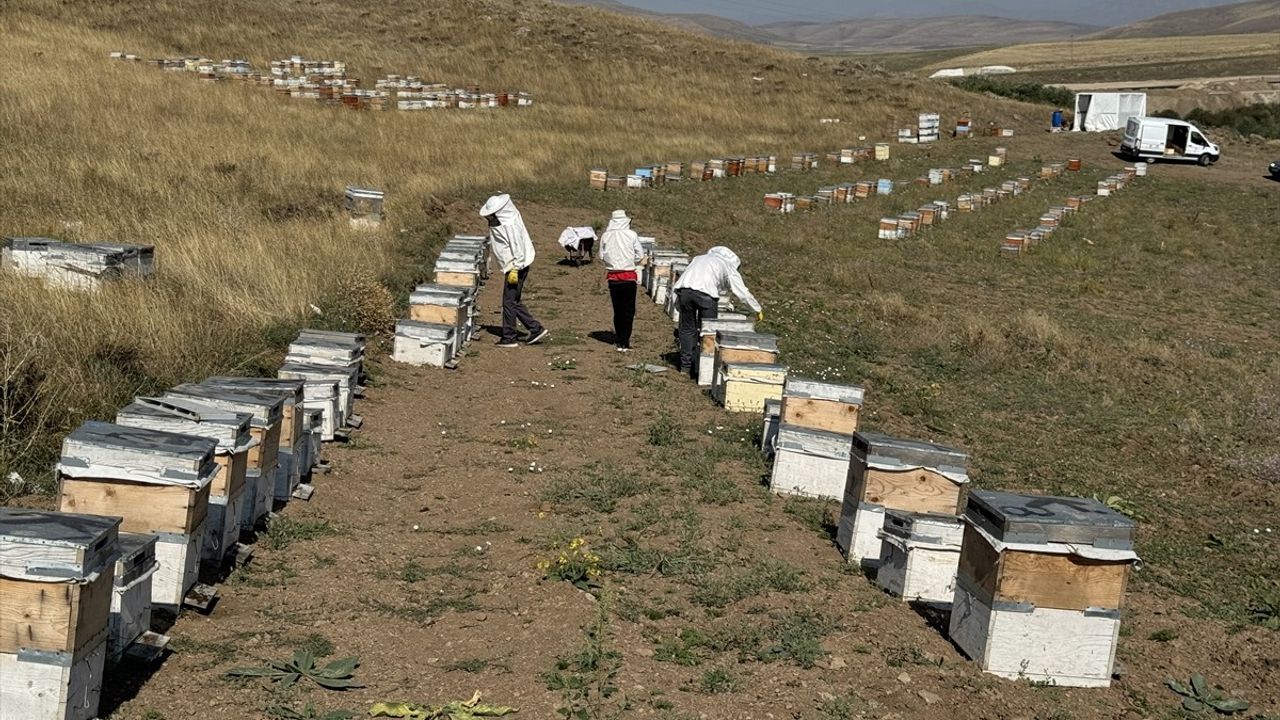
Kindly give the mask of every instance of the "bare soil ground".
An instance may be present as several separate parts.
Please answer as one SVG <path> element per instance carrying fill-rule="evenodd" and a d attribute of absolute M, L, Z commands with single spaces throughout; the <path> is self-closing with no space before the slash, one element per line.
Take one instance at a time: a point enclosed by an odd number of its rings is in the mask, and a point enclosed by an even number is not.
<path fill-rule="evenodd" d="M 1274 633 L 1257 627 L 1226 631 L 1220 622 L 1183 616 L 1184 600 L 1135 576 L 1118 654 L 1126 673 L 1108 690 L 1069 690 L 984 676 L 950 644 L 932 616 L 895 602 L 843 564 L 830 536 L 834 506 L 769 497 L 760 483 L 765 469 L 753 447 L 756 419 L 727 416 L 686 378 L 626 370 L 638 361 L 662 364 L 671 344 L 671 322 L 641 297 L 633 354 L 619 355 L 608 341 L 610 311 L 600 266 L 564 267 L 554 240 L 562 226 L 596 219 L 569 208 L 530 204 L 523 208 L 540 253 L 527 293 L 529 307 L 553 330 L 551 343 L 499 350 L 482 334 L 454 372 L 376 363 L 373 385 L 359 405 L 367 424 L 352 443 L 328 449 L 335 471 L 318 479 L 315 499 L 287 507 L 250 565 L 231 576 L 212 615 L 183 614 L 171 631 L 175 650 L 149 678 L 140 668 L 111 676 L 102 715 L 120 720 L 256 719 L 272 706 L 365 709 L 376 700 L 446 701 L 483 691 L 488 700 L 520 707 L 520 717 L 551 718 L 563 707 L 590 717 L 736 718 L 1143 718 L 1171 714 L 1176 702 L 1163 680 L 1210 668 L 1213 681 L 1253 701 L 1256 712 L 1280 713 L 1280 646 Z M 301 645 L 360 660 L 360 689 L 335 694 L 306 686 L 282 693 L 256 681 L 228 680 L 227 669 L 285 658 Z M 573 537 L 602 557 L 601 587 L 594 595 L 543 576 L 536 563 L 554 556 Z M 499 287 L 496 278 L 481 294 L 485 323 L 498 325 Z M 481 229 L 469 206 L 450 207 L 457 231 Z M 1251 180 L 1251 168 L 1218 168 Z"/>

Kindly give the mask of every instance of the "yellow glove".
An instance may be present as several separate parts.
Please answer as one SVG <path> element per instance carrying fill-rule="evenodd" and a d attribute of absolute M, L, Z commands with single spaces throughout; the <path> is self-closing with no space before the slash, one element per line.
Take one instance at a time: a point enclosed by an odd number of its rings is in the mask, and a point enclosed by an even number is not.
<path fill-rule="evenodd" d="M 763 322 L 765 318 L 763 311 L 761 311 L 757 313 L 757 321 L 759 322 Z"/>
<path fill-rule="evenodd" d="M 519 279 L 519 275 L 517 269 L 512 269 L 506 273 L 506 283 L 513 286 L 518 284 Z"/>

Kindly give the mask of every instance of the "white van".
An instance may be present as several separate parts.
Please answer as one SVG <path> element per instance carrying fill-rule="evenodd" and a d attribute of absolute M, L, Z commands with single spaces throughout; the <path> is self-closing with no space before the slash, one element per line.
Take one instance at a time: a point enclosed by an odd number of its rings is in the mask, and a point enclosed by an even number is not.
<path fill-rule="evenodd" d="M 1192 124 L 1181 120 L 1155 117 L 1135 117 L 1128 120 L 1120 149 L 1122 154 L 1130 157 L 1146 159 L 1191 160 L 1205 166 L 1217 161 L 1221 155 L 1218 145 L 1210 142 L 1202 131 Z"/>

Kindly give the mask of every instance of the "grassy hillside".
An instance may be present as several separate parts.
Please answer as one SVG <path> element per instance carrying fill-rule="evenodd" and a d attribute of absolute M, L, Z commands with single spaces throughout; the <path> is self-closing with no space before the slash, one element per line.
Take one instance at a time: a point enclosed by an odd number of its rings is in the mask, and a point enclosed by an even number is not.
<path fill-rule="evenodd" d="M 1280 31 L 1280 0 L 1259 0 L 1250 2 L 1163 14 L 1149 19 L 1102 31 L 1093 36 L 1099 39 L 1130 38 L 1270 33 Z"/>
<path fill-rule="evenodd" d="M 532 2 L 318 2 L 305 5 L 235 1 L 213 5 L 192 0 L 145 6 L 123 3 L 70 6 L 49 0 L 12 3 L 0 19 L 1 94 L 0 227 L 5 235 L 38 235 L 155 244 L 160 271 L 156 281 L 85 296 L 45 290 L 38 283 L 0 275 L 6 310 L 0 321 L 0 377 L 5 378 L 0 475 L 15 467 L 28 475 L 50 465 L 61 433 L 87 417 L 105 417 L 131 395 L 218 370 L 270 367 L 272 351 L 298 323 L 349 323 L 356 298 L 372 331 L 389 320 L 382 280 L 401 293 L 417 278 L 400 250 L 427 247 L 448 231 L 437 216 L 442 198 L 479 203 L 489 191 L 540 178 L 581 179 L 590 167 L 717 154 L 838 148 L 863 135 L 883 137 L 899 122 L 926 108 L 1006 118 L 1013 109 L 909 80 L 859 73 L 851 64 L 811 61 L 753 46 L 716 41 L 615 14 Z M 388 72 L 533 92 L 535 108 L 494 112 L 353 113 L 273 96 L 270 92 L 107 60 L 117 48 L 147 57 L 197 53 L 217 57 L 244 57 L 258 64 L 294 54 L 346 60 L 366 80 Z M 374 234 L 353 234 L 336 215 L 346 183 L 369 184 L 387 190 L 391 225 Z M 839 126 L 819 125 L 822 117 L 841 117 Z"/>
<path fill-rule="evenodd" d="M 969 15 L 967 16 L 912 18 L 863 18 L 838 22 L 820 23 L 793 22 L 768 24 L 757 28 L 776 37 L 775 44 L 800 50 L 848 53 L 933 49 L 1060 40 L 1096 32 L 1097 26 L 1057 22 L 1015 20 L 1007 18 Z"/>

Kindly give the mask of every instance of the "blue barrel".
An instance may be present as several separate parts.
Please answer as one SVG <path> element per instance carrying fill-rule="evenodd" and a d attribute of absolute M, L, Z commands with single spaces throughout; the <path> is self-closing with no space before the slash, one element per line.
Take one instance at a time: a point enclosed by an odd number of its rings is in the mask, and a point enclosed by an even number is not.
<path fill-rule="evenodd" d="M 1063 122 L 1064 118 L 1062 110 L 1055 110 L 1052 115 L 1052 127 L 1059 128 L 1063 126 Z"/>

